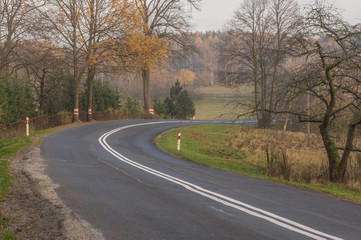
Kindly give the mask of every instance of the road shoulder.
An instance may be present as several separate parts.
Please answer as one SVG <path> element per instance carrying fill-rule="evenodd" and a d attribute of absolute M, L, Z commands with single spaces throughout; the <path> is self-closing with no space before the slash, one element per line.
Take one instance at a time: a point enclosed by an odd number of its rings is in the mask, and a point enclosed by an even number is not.
<path fill-rule="evenodd" d="M 9 172 L 11 176 L 12 185 L 9 189 L 7 198 L 0 204 L 2 215 L 6 216 L 7 224 L 7 228 L 16 234 L 19 239 L 100 239 L 104 239 L 100 232 L 69 209 L 59 197 L 55 191 L 57 187 L 45 173 L 44 159 L 40 155 L 40 147 L 33 146 L 19 151 L 16 157 L 10 160 Z"/>

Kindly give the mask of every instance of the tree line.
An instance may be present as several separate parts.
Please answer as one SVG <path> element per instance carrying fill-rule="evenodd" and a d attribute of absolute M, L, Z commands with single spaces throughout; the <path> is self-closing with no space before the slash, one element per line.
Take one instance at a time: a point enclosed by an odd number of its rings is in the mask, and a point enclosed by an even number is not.
<path fill-rule="evenodd" d="M 24 91 L 32 90 L 35 95 L 26 101 L 34 107 L 29 107 L 27 115 L 36 112 L 45 113 L 49 112 L 46 106 L 50 105 L 47 101 L 53 100 L 59 91 L 68 97 L 63 110 L 69 110 L 70 105 L 73 109 L 75 122 L 79 117 L 79 108 L 83 101 L 82 96 L 86 96 L 87 100 L 88 119 L 90 122 L 94 101 L 93 96 L 95 79 L 105 79 L 108 73 L 115 73 L 119 74 L 137 71 L 141 72 L 143 81 L 144 108 L 148 109 L 153 107 L 150 95 L 150 70 L 160 62 L 167 59 L 170 53 L 169 46 L 173 49 L 187 50 L 189 46 L 186 31 L 190 26 L 188 22 L 191 9 L 198 9 L 199 0 L 167 0 L 40 0 L 0 0 L 0 91 L 6 92 L 0 100 L 0 116 L 3 122 L 8 121 L 3 116 L 8 114 L 12 99 L 10 92 L 13 82 L 17 81 L 21 87 L 25 87 Z M 14 116 L 12 120 L 18 118 Z"/>

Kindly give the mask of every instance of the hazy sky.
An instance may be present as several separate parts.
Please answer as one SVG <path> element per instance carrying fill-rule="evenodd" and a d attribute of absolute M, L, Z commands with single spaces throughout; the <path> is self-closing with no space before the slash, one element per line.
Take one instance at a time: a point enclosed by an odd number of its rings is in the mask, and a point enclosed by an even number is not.
<path fill-rule="evenodd" d="M 202 8 L 201 12 L 193 12 L 193 18 L 192 22 L 196 30 L 204 31 L 209 30 L 222 30 L 224 26 L 232 17 L 235 10 L 239 8 L 243 0 L 202 0 Z M 361 23 L 361 0 L 328 0 L 329 3 L 333 3 L 336 7 L 343 10 L 344 19 L 354 24 L 357 23 Z M 313 0 L 296 0 L 301 4 L 309 3 L 314 2 Z"/>

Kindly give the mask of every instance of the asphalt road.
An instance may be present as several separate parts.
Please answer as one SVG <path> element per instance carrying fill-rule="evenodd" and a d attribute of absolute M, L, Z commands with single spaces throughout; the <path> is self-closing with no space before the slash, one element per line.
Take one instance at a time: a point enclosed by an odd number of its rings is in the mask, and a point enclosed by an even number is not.
<path fill-rule="evenodd" d="M 75 212 L 100 230 L 107 239 L 265 239 L 361 239 L 361 206 L 332 198 L 319 194 L 250 178 L 245 176 L 207 167 L 172 157 L 158 150 L 152 143 L 152 139 L 161 132 L 169 128 L 202 122 L 148 121 L 120 121 L 116 122 L 106 122 L 69 129 L 49 136 L 43 143 L 41 147 L 42 156 L 46 159 L 47 172 L 54 182 L 60 185 L 57 191 L 62 200 Z"/>

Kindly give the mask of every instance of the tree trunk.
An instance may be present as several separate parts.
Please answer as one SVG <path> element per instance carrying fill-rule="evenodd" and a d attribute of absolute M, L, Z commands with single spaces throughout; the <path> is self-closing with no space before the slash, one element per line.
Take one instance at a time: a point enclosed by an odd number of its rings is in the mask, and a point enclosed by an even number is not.
<path fill-rule="evenodd" d="M 268 117 L 270 113 L 266 111 L 269 109 L 267 105 L 267 99 L 269 91 L 268 87 L 268 80 L 266 74 L 265 64 L 262 59 L 261 61 L 260 60 L 261 81 L 261 85 L 260 83 L 261 89 L 261 109 L 260 113 L 261 117 L 261 120 L 259 124 L 259 127 L 263 129 L 271 127 L 270 126 L 270 120 Z M 262 50 L 260 50 L 260 54 L 261 58 L 262 58 L 263 54 Z"/>
<path fill-rule="evenodd" d="M 146 68 L 142 68 L 142 72 L 143 86 L 144 106 L 144 109 L 148 111 L 149 111 L 150 108 L 152 108 L 152 103 L 150 95 L 150 70 Z"/>
<path fill-rule="evenodd" d="M 335 182 L 340 181 L 340 174 L 339 170 L 340 164 L 340 158 L 337 147 L 334 141 L 331 140 L 329 134 L 327 127 L 328 128 L 325 124 L 320 125 L 320 130 L 323 141 L 325 147 L 329 162 L 329 177 L 330 181 Z"/>
<path fill-rule="evenodd" d="M 287 113 L 286 112 L 286 116 L 283 128 L 282 138 L 284 138 L 287 130 L 288 122 L 289 118 L 289 114 Z"/>
<path fill-rule="evenodd" d="M 321 124 L 320 128 L 322 136 L 328 157 L 329 161 L 329 167 L 330 181 L 337 182 L 345 182 L 345 176 L 347 168 L 348 160 L 351 152 L 353 148 L 353 142 L 356 125 L 350 125 L 348 129 L 347 139 L 343 154 L 341 160 L 339 155 L 337 146 L 330 138 L 327 130 Z"/>
<path fill-rule="evenodd" d="M 45 81 L 46 73 L 44 70 L 43 73 L 40 79 L 40 83 L 39 96 L 39 109 L 42 114 L 44 114 L 45 111 L 44 110 L 45 91 Z"/>
<path fill-rule="evenodd" d="M 262 74 L 261 81 L 261 85 L 260 83 L 261 89 L 261 108 L 260 112 L 261 120 L 259 123 L 259 127 L 263 129 L 264 128 L 266 128 L 266 114 L 265 109 L 267 108 L 266 101 L 266 96 L 267 92 L 266 87 L 267 89 L 266 79 L 263 74 L 263 68 L 261 67 Z"/>
<path fill-rule="evenodd" d="M 76 76 L 74 76 L 74 109 L 73 118 L 73 122 L 75 122 L 79 121 L 79 82 Z"/>
<path fill-rule="evenodd" d="M 76 58 L 74 61 L 74 81 L 74 107 L 73 118 L 73 122 L 75 122 L 79 121 L 79 85 L 78 68 L 78 64 Z"/>
<path fill-rule="evenodd" d="M 318 50 L 318 54 L 321 60 L 325 75 L 326 79 L 329 89 L 328 89 L 330 100 L 326 107 L 327 107 L 326 112 L 323 118 L 322 123 L 320 126 L 320 130 L 321 134 L 327 154 L 329 162 L 329 180 L 335 182 L 340 181 L 340 174 L 339 170 L 340 164 L 340 156 L 336 145 L 334 141 L 330 137 L 329 132 L 328 132 L 332 114 L 336 105 L 336 89 L 334 84 L 334 80 L 331 75 L 331 68 L 327 67 L 327 63 L 325 55 L 323 53 L 323 49 L 317 41 L 316 43 Z"/>
<path fill-rule="evenodd" d="M 225 64 L 224 69 L 224 73 L 225 85 L 226 87 L 229 86 L 228 76 L 227 72 L 228 66 L 229 65 Z"/>
<path fill-rule="evenodd" d="M 274 113 L 273 113 L 276 108 L 276 103 L 275 96 L 278 83 L 278 73 L 280 58 L 280 47 L 278 47 L 275 61 L 274 65 L 273 72 L 271 87 L 269 94 L 269 103 L 268 110 L 270 110 L 266 112 L 266 118 L 267 128 L 270 127 L 274 117 Z M 282 43 L 278 43 L 279 46 Z"/>
<path fill-rule="evenodd" d="M 90 122 L 91 122 L 93 118 L 92 119 L 93 111 L 93 84 L 95 73 L 95 68 L 96 67 L 92 66 L 90 68 L 89 66 L 88 73 L 87 81 L 88 89 L 88 94 L 87 105 L 88 109 L 87 116 L 87 121 Z"/>
<path fill-rule="evenodd" d="M 72 30 L 73 56 L 73 67 L 74 87 L 74 106 L 73 121 L 75 122 L 79 121 L 79 85 L 80 77 L 78 73 L 79 72 L 78 65 L 78 45 L 77 47 L 78 35 L 77 30 L 78 18 L 76 8 L 76 0 L 73 0 L 72 3 L 71 22 L 72 26 Z"/>
<path fill-rule="evenodd" d="M 259 109 L 260 102 L 259 97 L 259 84 L 257 80 L 255 82 L 255 110 L 258 123 L 258 124 L 259 129 L 261 126 L 261 122 L 262 120 L 261 115 Z"/>
<path fill-rule="evenodd" d="M 307 124 L 307 139 L 308 145 L 310 145 L 310 141 L 311 129 L 311 124 L 309 121 Z M 307 93 L 307 115 L 310 116 L 310 94 Z"/>
<path fill-rule="evenodd" d="M 345 147 L 339 167 L 338 172 L 339 170 L 340 181 L 344 181 L 347 168 L 348 160 L 351 152 L 353 148 L 353 143 L 356 127 L 356 125 L 353 125 L 353 124 L 349 126 L 348 131 L 346 143 Z"/>
<path fill-rule="evenodd" d="M 261 126 L 261 122 L 262 120 L 259 108 L 260 104 L 260 85 L 258 75 L 259 68 L 258 63 L 256 45 L 256 37 L 257 35 L 255 31 L 252 34 L 252 47 L 251 52 L 252 50 L 253 69 L 253 78 L 255 94 L 254 97 L 254 108 L 256 115 L 257 120 L 259 129 Z M 233 71 L 233 64 L 232 66 L 232 73 Z"/>

